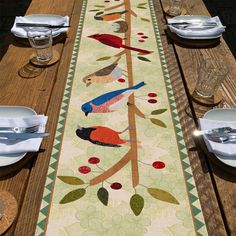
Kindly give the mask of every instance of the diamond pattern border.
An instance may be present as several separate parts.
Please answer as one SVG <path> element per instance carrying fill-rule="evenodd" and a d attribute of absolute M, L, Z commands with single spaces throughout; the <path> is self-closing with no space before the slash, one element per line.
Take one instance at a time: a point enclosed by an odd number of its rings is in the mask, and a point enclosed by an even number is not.
<path fill-rule="evenodd" d="M 64 128 L 65 120 L 69 104 L 70 97 L 74 76 L 76 64 L 77 56 L 78 56 L 80 40 L 82 31 L 87 2 L 87 0 L 84 0 L 83 3 L 78 27 L 75 39 L 71 60 L 64 93 L 61 106 L 58 123 L 53 146 L 51 157 L 49 165 L 48 172 L 43 195 L 39 214 L 36 228 L 35 235 L 40 236 L 45 235 L 47 219 L 52 194 L 53 186 L 54 179 L 56 175 L 56 168 L 59 156 L 61 143 L 62 139 L 62 133 Z"/>
<path fill-rule="evenodd" d="M 204 218 L 202 213 L 202 209 L 200 203 L 192 172 L 183 136 L 177 111 L 175 100 L 172 87 L 166 62 L 162 44 L 159 30 L 157 22 L 156 15 L 153 3 L 153 0 L 148 0 L 154 28 L 160 58 L 163 72 L 163 76 L 165 81 L 167 92 L 169 98 L 169 102 L 171 110 L 173 122 L 175 127 L 176 136 L 179 148 L 180 156 L 182 164 L 183 171 L 185 178 L 186 187 L 188 190 L 188 195 L 192 213 L 193 220 L 195 224 L 196 234 L 199 236 L 204 235 L 208 235 L 206 227 Z"/>

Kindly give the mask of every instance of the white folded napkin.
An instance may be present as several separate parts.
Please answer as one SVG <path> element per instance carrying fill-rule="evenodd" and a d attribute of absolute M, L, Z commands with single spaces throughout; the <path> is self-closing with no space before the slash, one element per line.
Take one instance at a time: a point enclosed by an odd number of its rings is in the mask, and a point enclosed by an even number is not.
<path fill-rule="evenodd" d="M 178 28 L 178 26 L 169 25 L 170 31 L 176 33 L 180 36 L 187 37 L 199 37 L 197 38 L 206 37 L 219 37 L 225 30 L 225 26 L 223 26 L 218 16 L 207 19 L 207 22 L 216 22 L 217 24 L 217 26 L 209 29 L 191 28 L 187 28 L 183 29 Z M 178 19 L 178 21 L 174 19 L 169 19 L 166 21 L 170 24 L 172 23 L 176 23 L 180 22 Z M 194 22 L 186 19 L 187 20 L 183 20 L 181 21 L 188 22 Z"/>
<path fill-rule="evenodd" d="M 206 144 L 209 151 L 210 152 L 224 156 L 235 156 L 236 159 L 236 143 L 227 143 L 223 144 L 211 141 L 206 138 L 206 136 L 203 136 Z M 206 119 L 200 118 L 199 121 L 200 126 L 201 130 L 211 129 L 215 128 L 224 127 L 231 127 L 236 129 L 236 122 L 220 121 Z"/>
<path fill-rule="evenodd" d="M 38 151 L 42 140 L 42 138 L 31 138 L 33 139 L 19 140 L 14 140 L 0 139 L 0 154 L 21 153 L 30 152 L 34 152 Z M 0 127 L 29 127 L 37 125 L 41 125 L 39 127 L 38 133 L 39 131 L 40 133 L 45 131 L 45 126 L 47 122 L 48 117 L 43 115 L 32 115 L 34 116 L 30 116 L 22 118 L 14 118 L 10 117 L 8 118 L 6 117 L 0 118 Z"/>
<path fill-rule="evenodd" d="M 16 17 L 15 20 L 13 27 L 11 28 L 11 32 L 18 37 L 27 38 L 27 33 L 28 27 L 16 27 L 16 23 L 39 23 L 55 25 L 65 25 L 63 26 L 69 25 L 69 18 L 70 17 L 66 16 L 60 18 L 56 17 L 50 17 L 48 21 L 42 20 L 43 21 L 37 20 L 37 22 L 34 18 L 30 19 L 28 16 L 27 18 L 19 16 L 20 17 Z M 67 32 L 68 28 L 55 28 L 57 29 L 52 29 L 52 36 L 54 37 L 60 34 L 61 33 Z M 39 18 L 40 20 L 40 17 Z M 43 20 L 43 17 L 42 18 Z"/>

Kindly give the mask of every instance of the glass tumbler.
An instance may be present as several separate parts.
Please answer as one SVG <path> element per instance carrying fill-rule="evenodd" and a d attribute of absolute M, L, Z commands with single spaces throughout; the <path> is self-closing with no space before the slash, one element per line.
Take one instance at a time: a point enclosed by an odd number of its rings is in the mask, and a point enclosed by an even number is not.
<path fill-rule="evenodd" d="M 30 44 L 35 51 L 36 53 L 36 57 L 37 61 L 44 63 L 46 63 L 50 61 L 52 57 L 52 33 L 51 29 L 44 27 L 30 27 L 27 33 Z"/>
<path fill-rule="evenodd" d="M 204 98 L 209 98 L 213 97 L 214 93 L 216 92 L 220 85 L 223 81 L 228 73 L 228 69 L 225 65 L 222 59 L 207 59 L 202 61 L 201 61 L 200 65 L 198 69 L 198 78 L 197 83 L 195 89 L 195 93 L 200 96 Z"/>
<path fill-rule="evenodd" d="M 176 16 L 181 15 L 182 9 L 182 0 L 169 0 L 169 5 L 168 14 L 171 16 Z"/>

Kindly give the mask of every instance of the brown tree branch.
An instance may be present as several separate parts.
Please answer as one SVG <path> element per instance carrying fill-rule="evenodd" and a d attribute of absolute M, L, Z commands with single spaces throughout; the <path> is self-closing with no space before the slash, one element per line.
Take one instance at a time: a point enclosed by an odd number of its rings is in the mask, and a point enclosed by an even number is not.
<path fill-rule="evenodd" d="M 136 141 L 137 139 L 136 126 L 135 115 L 140 111 L 135 105 L 135 101 L 133 93 L 129 98 L 128 103 L 133 105 L 128 106 L 128 120 L 129 126 L 133 128 L 129 130 L 130 140 L 132 140 L 130 150 L 126 153 L 124 157 L 114 165 L 98 176 L 90 180 L 90 185 L 95 185 L 107 179 L 117 172 L 122 168 L 131 160 L 132 178 L 132 184 L 135 188 L 139 183 L 138 159 L 138 146 Z M 132 12 L 131 9 L 130 0 L 125 0 L 125 2 L 114 7 L 107 8 L 106 10 L 110 10 L 118 7 L 119 6 L 125 5 L 125 9 L 127 12 L 125 15 L 125 20 L 129 26 L 125 34 L 126 42 L 126 46 L 131 46 L 131 16 Z M 127 70 L 128 74 L 128 79 L 129 87 L 134 86 L 133 79 L 132 58 L 130 50 L 124 50 L 116 55 L 114 55 L 118 57 L 124 54 L 126 55 Z"/>
<path fill-rule="evenodd" d="M 113 175 L 126 165 L 130 160 L 130 151 L 128 151 L 123 158 L 114 165 L 98 176 L 90 180 L 90 185 L 95 185 L 101 182 L 102 182 L 107 179 L 111 176 Z"/>

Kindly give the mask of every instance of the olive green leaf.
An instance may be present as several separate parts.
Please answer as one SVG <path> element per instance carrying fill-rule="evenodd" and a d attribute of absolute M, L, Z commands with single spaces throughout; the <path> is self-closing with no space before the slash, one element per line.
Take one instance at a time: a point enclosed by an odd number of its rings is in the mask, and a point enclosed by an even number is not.
<path fill-rule="evenodd" d="M 148 188 L 147 190 L 150 195 L 154 198 L 162 201 L 168 202 L 174 204 L 179 204 L 178 200 L 172 195 L 168 192 L 161 189 L 155 188 Z"/>
<path fill-rule="evenodd" d="M 72 176 L 57 176 L 59 179 L 65 183 L 72 185 L 83 185 L 84 183 L 84 181 L 79 178 Z"/>
<path fill-rule="evenodd" d="M 95 5 L 95 7 L 104 8 L 106 6 L 102 5 Z"/>
<path fill-rule="evenodd" d="M 107 56 L 105 57 L 103 57 L 96 60 L 97 61 L 102 61 L 110 59 L 112 57 Z"/>
<path fill-rule="evenodd" d="M 148 22 L 150 22 L 150 20 L 145 18 L 139 18 L 142 20 Z"/>
<path fill-rule="evenodd" d="M 107 190 L 103 187 L 102 187 L 98 190 L 97 195 L 98 199 L 106 206 L 108 205 L 108 200 L 109 194 Z"/>
<path fill-rule="evenodd" d="M 86 191 L 85 189 L 81 188 L 79 189 L 77 189 L 70 192 L 63 197 L 59 203 L 62 204 L 68 203 L 79 199 L 81 198 L 85 195 Z"/>
<path fill-rule="evenodd" d="M 144 61 L 151 62 L 150 60 L 144 57 L 140 56 L 136 57 L 140 60 Z"/>
<path fill-rule="evenodd" d="M 89 10 L 89 12 L 96 12 L 101 10 L 98 9 L 91 9 L 93 10 Z"/>
<path fill-rule="evenodd" d="M 166 128 L 167 127 L 165 123 L 158 119 L 150 118 L 152 119 L 150 119 L 152 123 L 161 127 Z"/>
<path fill-rule="evenodd" d="M 156 115 L 164 113 L 164 112 L 168 110 L 166 109 L 158 109 L 151 112 L 152 115 Z"/>
<path fill-rule="evenodd" d="M 140 214 L 144 206 L 144 201 L 143 197 L 138 194 L 134 194 L 130 199 L 130 206 L 134 214 L 137 216 Z"/>
<path fill-rule="evenodd" d="M 138 6 L 142 6 L 148 4 L 146 3 L 139 3 Z"/>
<path fill-rule="evenodd" d="M 148 9 L 145 7 L 141 6 L 137 6 L 137 8 L 142 9 Z"/>
<path fill-rule="evenodd" d="M 96 16 L 100 15 L 104 13 L 105 12 L 101 11 L 99 12 L 98 13 L 97 11 Z"/>

